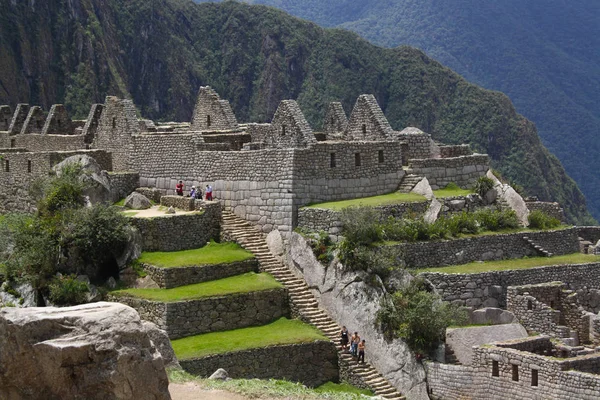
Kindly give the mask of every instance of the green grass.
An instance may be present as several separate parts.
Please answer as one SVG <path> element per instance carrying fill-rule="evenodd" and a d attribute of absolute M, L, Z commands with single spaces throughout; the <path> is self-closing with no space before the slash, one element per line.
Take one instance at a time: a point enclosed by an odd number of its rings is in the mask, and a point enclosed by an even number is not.
<path fill-rule="evenodd" d="M 198 249 L 170 252 L 144 252 L 138 260 L 138 262 L 152 265 L 163 268 L 181 267 L 199 265 L 229 263 L 237 262 L 247 260 L 255 257 L 252 253 L 245 250 L 236 243 L 231 242 L 223 243 L 217 243 L 212 241 L 207 245 Z"/>
<path fill-rule="evenodd" d="M 183 360 L 203 357 L 208 355 L 239 351 L 276 345 L 302 343 L 328 339 L 315 328 L 298 320 L 292 320 L 281 318 L 276 321 L 266 325 L 227 331 L 210 333 L 177 339 L 171 341 L 173 348 L 178 359 Z"/>
<path fill-rule="evenodd" d="M 445 189 L 434 190 L 433 192 L 436 198 L 456 197 L 461 196 L 466 196 L 473 193 L 473 191 L 469 189 L 453 188 L 443 188 Z"/>
<path fill-rule="evenodd" d="M 416 273 L 425 272 L 436 272 L 458 274 L 481 273 L 481 272 L 509 270 L 526 269 L 543 266 L 559 265 L 564 264 L 575 264 L 600 262 L 600 256 L 589 255 L 587 254 L 576 253 L 572 254 L 549 257 L 537 257 L 496 261 L 476 262 L 466 264 L 451 266 L 412 270 Z"/>
<path fill-rule="evenodd" d="M 270 380 L 248 379 L 233 379 L 226 381 L 205 379 L 196 377 L 180 369 L 167 369 L 167 371 L 170 382 L 175 383 L 195 382 L 201 389 L 208 390 L 222 390 L 240 394 L 247 398 L 256 399 L 263 399 L 267 398 L 271 399 L 302 400 L 315 400 L 319 399 L 338 400 L 350 400 L 365 399 L 360 395 L 350 392 L 336 391 L 321 391 L 318 389 L 311 389 L 299 383 L 282 380 L 268 379 Z"/>
<path fill-rule="evenodd" d="M 132 296 L 154 301 L 167 302 L 171 302 L 209 297 L 239 293 L 243 293 L 282 288 L 283 286 L 274 279 L 271 275 L 264 273 L 257 274 L 252 272 L 244 274 L 217 280 L 190 285 L 182 286 L 170 289 L 125 289 L 112 292 L 112 294 L 119 296 Z"/>
<path fill-rule="evenodd" d="M 338 211 L 348 207 L 358 207 L 365 206 L 372 207 L 395 204 L 406 203 L 420 202 L 428 200 L 424 196 L 413 193 L 406 193 L 394 192 L 388 194 L 376 196 L 346 200 L 331 202 L 318 203 L 307 206 L 307 208 L 321 208 L 330 209 Z"/>
<path fill-rule="evenodd" d="M 121 199 L 113 204 L 113 205 L 118 206 L 124 207 L 125 206 L 125 202 L 126 198 L 123 198 Z"/>
<path fill-rule="evenodd" d="M 373 396 L 373 392 L 369 390 L 361 389 L 354 386 L 350 384 L 345 382 L 337 384 L 332 382 L 328 382 L 316 388 L 315 387 L 315 391 L 321 393 L 331 393 L 329 392 L 338 393 L 349 393 L 359 395 Z"/>

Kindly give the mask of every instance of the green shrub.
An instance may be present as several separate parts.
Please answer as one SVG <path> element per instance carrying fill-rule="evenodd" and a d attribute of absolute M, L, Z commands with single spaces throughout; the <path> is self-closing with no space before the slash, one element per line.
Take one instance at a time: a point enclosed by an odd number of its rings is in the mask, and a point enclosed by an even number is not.
<path fill-rule="evenodd" d="M 370 207 L 349 207 L 341 210 L 341 221 L 343 225 L 343 234 L 347 241 L 356 245 L 368 245 L 382 239 L 382 229 L 380 223 L 382 218 L 380 212 Z"/>
<path fill-rule="evenodd" d="M 461 234 L 475 234 L 479 231 L 480 225 L 476 218 L 474 214 L 463 211 L 463 212 L 452 215 L 446 218 L 439 222 L 441 224 L 445 224 L 448 228 L 449 233 L 453 236 L 457 236 Z"/>
<path fill-rule="evenodd" d="M 479 222 L 483 230 L 492 231 L 497 231 L 505 229 L 512 229 L 520 227 L 520 222 L 514 210 L 483 209 L 485 210 L 480 210 L 475 213 L 475 217 Z"/>
<path fill-rule="evenodd" d="M 57 305 L 66 306 L 82 304 L 86 302 L 89 289 L 86 283 L 81 281 L 77 280 L 75 275 L 67 275 L 63 276 L 57 277 L 49 284 L 49 297 L 50 301 Z"/>
<path fill-rule="evenodd" d="M 442 301 L 438 294 L 427 291 L 422 280 L 416 278 L 406 288 L 393 294 L 391 298 L 384 298 L 377 314 L 376 323 L 388 339 L 399 337 L 405 341 L 413 351 L 424 354 L 428 354 L 438 346 L 445 339 L 445 331 L 448 326 L 465 324 L 467 317 L 466 311 L 461 307 Z"/>
<path fill-rule="evenodd" d="M 351 246 L 348 242 L 344 240 L 339 245 L 340 252 L 339 253 L 340 260 L 347 269 L 352 270 L 361 270 L 366 272 L 371 276 L 377 275 L 384 280 L 391 272 L 395 268 L 402 265 L 402 252 L 397 246 Z"/>
<path fill-rule="evenodd" d="M 486 176 L 482 176 L 477 179 L 474 189 L 474 191 L 482 197 L 484 197 L 486 193 L 494 187 L 494 181 Z"/>
<path fill-rule="evenodd" d="M 549 215 L 540 210 L 535 210 L 530 213 L 528 217 L 529 227 L 533 229 L 550 229 L 555 228 L 561 225 L 561 221 L 560 220 Z"/>

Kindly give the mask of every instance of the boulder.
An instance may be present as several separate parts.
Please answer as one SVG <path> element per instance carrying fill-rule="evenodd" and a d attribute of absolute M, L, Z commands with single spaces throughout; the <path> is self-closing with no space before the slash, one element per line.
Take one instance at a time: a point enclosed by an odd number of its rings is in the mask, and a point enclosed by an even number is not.
<path fill-rule="evenodd" d="M 284 248 L 283 239 L 279 230 L 272 230 L 267 236 L 266 240 L 270 251 L 274 255 L 280 260 L 284 253 Z"/>
<path fill-rule="evenodd" d="M 166 332 L 153 323 L 148 321 L 142 321 L 142 327 L 150 339 L 161 355 L 165 367 L 170 367 L 181 368 Z"/>
<path fill-rule="evenodd" d="M 520 222 L 524 226 L 528 226 L 529 222 L 528 221 L 529 210 L 524 200 L 510 185 L 501 183 L 489 169 L 486 175 L 489 178 L 493 180 L 495 184 L 494 189 L 497 195 L 497 198 L 503 199 L 510 208 L 515 211 Z"/>
<path fill-rule="evenodd" d="M 5 308 L 0 311 L 0 399 L 116 399 L 164 400 L 169 399 L 168 380 L 161 355 L 144 329 L 138 313 L 130 307 L 117 303 L 101 302 L 66 308 Z"/>
<path fill-rule="evenodd" d="M 440 212 L 442 208 L 442 203 L 435 198 L 433 198 L 424 216 L 424 221 L 431 224 L 432 223 L 436 221 Z"/>
<path fill-rule="evenodd" d="M 102 170 L 99 164 L 91 157 L 87 155 L 76 155 L 67 158 L 53 167 L 55 173 L 60 176 L 65 166 L 77 165 L 81 168 L 82 172 L 79 179 L 86 184 L 87 188 L 83 193 L 86 198 L 88 205 L 110 201 L 110 180 L 107 172 Z"/>
<path fill-rule="evenodd" d="M 227 371 L 222 368 L 220 368 L 212 374 L 208 379 L 217 380 L 228 380 L 229 378 Z"/>
<path fill-rule="evenodd" d="M 124 250 L 116 259 L 117 264 L 120 270 L 122 270 L 128 266 L 131 262 L 139 258 L 142 251 L 143 239 L 140 233 L 136 228 L 132 226 L 128 226 L 126 229 L 127 239 L 127 243 Z"/>
<path fill-rule="evenodd" d="M 167 214 L 176 214 L 175 208 L 171 206 L 164 212 Z"/>
<path fill-rule="evenodd" d="M 528 337 L 528 333 L 522 325 L 516 323 L 512 324 L 458 328 L 448 328 L 446 331 L 446 346 L 448 346 L 453 350 L 456 357 L 461 364 L 468 366 L 472 365 L 473 350 L 473 346 L 477 346 L 490 343 L 510 340 L 524 338 Z"/>
<path fill-rule="evenodd" d="M 434 198 L 434 194 L 432 189 L 429 183 L 427 178 L 424 178 L 416 184 L 410 192 L 422 195 L 429 200 L 433 199 Z"/>
<path fill-rule="evenodd" d="M 371 362 L 386 379 L 410 399 L 421 400 L 428 399 L 425 371 L 421 363 L 416 361 L 413 353 L 402 340 L 396 339 L 389 341 L 375 328 L 376 315 L 382 298 L 388 295 L 381 280 L 374 282 L 364 271 L 346 271 L 337 259 L 325 267 L 317 261 L 305 239 L 299 234 L 292 232 L 289 239 L 286 256 L 287 263 L 297 274 L 302 275 L 317 298 L 319 303 L 340 326 L 345 325 L 353 332 L 357 331 L 367 341 L 367 361 Z"/>
<path fill-rule="evenodd" d="M 135 210 L 143 210 L 148 209 L 152 207 L 151 201 L 147 197 L 142 194 L 137 192 L 133 192 L 125 199 L 124 206 L 127 208 Z"/>

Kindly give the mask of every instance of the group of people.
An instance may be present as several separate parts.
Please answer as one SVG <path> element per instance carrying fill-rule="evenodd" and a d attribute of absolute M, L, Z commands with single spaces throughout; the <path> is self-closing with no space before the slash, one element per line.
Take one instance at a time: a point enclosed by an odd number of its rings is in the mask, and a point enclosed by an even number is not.
<path fill-rule="evenodd" d="M 347 327 L 343 326 L 340 334 L 341 338 L 340 341 L 342 350 L 349 351 L 352 355 L 356 359 L 358 363 L 365 363 L 364 356 L 365 358 L 365 340 L 360 338 L 357 331 L 349 338 L 349 333 Z M 347 349 L 349 344 L 349 350 Z"/>
<path fill-rule="evenodd" d="M 201 188 L 196 188 L 196 186 L 192 186 L 191 191 L 190 189 L 189 197 L 201 200 L 203 199 L 203 194 Z M 210 185 L 206 185 L 206 188 L 204 193 L 206 201 L 213 201 L 213 190 Z M 183 181 L 179 181 L 179 182 L 176 186 L 176 193 L 180 196 L 184 196 L 184 186 Z"/>

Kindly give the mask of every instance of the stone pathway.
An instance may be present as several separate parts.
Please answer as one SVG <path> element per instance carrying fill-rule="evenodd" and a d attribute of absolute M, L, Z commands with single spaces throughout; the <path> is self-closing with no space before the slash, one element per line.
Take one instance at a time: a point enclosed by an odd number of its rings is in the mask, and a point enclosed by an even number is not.
<path fill-rule="evenodd" d="M 352 373 L 360 377 L 376 394 L 388 399 L 398 400 L 405 399 L 386 379 L 381 376 L 375 368 L 368 363 L 357 365 L 351 355 L 340 350 L 338 346 L 339 336 L 341 329 L 325 311 L 319 308 L 316 300 L 304 280 L 295 276 L 290 270 L 271 253 L 262 232 L 244 220 L 227 211 L 223 211 L 222 215 L 223 221 L 222 230 L 243 247 L 255 255 L 262 270 L 269 273 L 285 286 L 288 291 L 290 300 L 297 309 L 302 319 L 318 328 L 330 339 L 336 344 L 340 360 L 348 364 Z"/>

